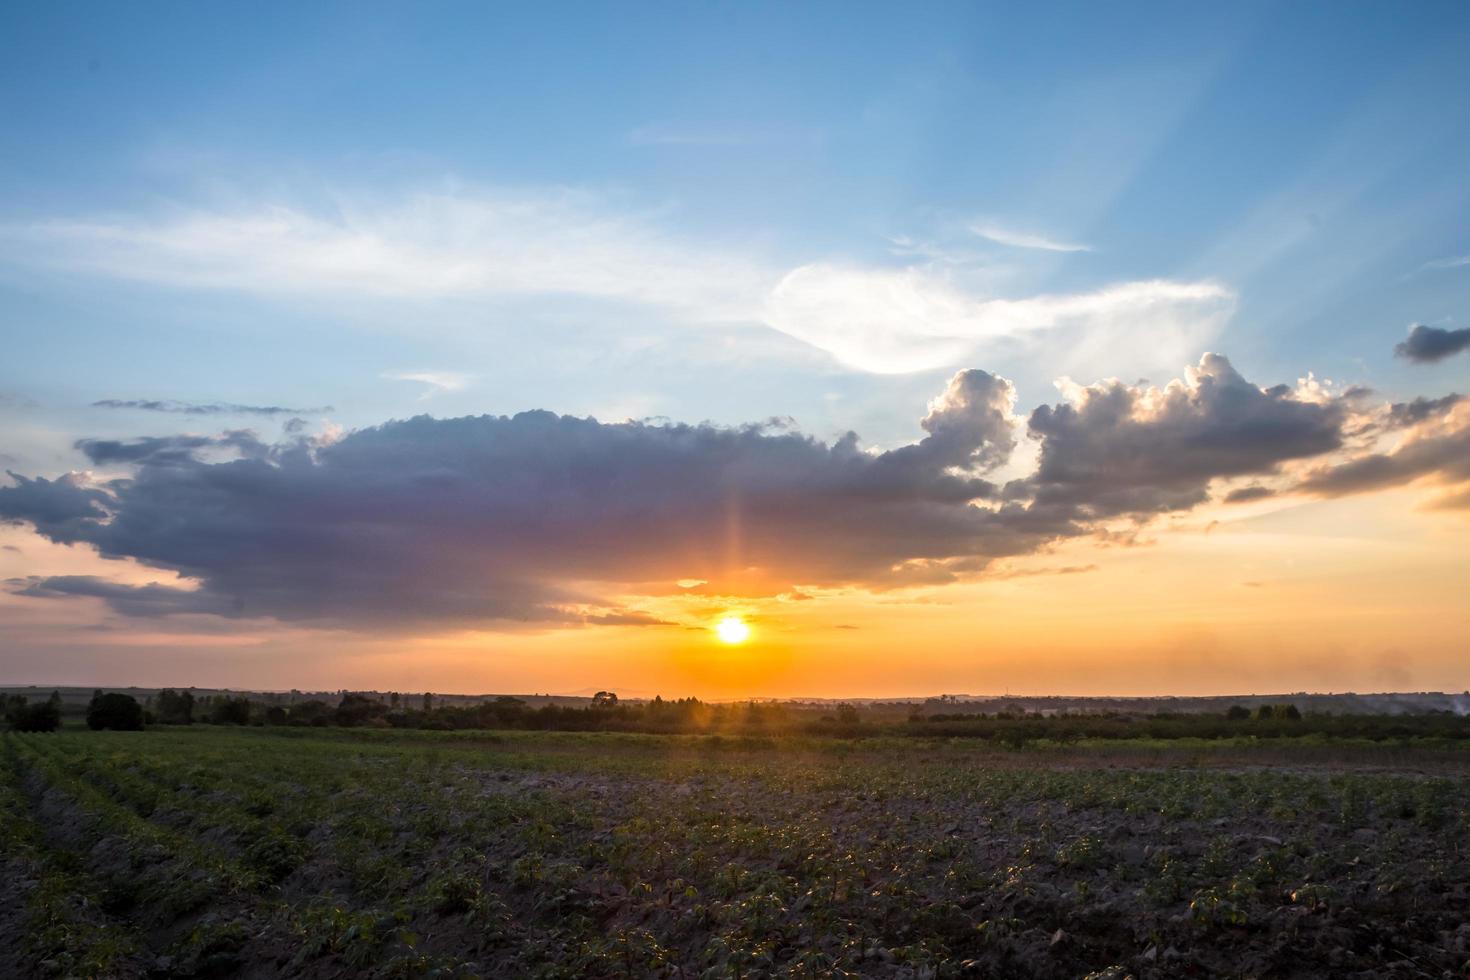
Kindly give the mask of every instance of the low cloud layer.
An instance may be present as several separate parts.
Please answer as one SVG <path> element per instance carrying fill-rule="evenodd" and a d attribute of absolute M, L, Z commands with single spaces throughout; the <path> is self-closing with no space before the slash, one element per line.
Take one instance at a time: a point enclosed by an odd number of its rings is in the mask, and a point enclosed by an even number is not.
<path fill-rule="evenodd" d="M 1470 413 L 1462 413 L 1461 417 L 1449 419 L 1413 436 L 1391 451 L 1367 453 L 1342 463 L 1317 469 L 1300 483 L 1298 490 L 1321 496 L 1333 497 L 1384 489 L 1427 479 L 1447 486 L 1470 481 Z M 1462 489 L 1438 500 L 1440 507 L 1457 508 L 1470 505 L 1470 491 Z"/>
<path fill-rule="evenodd" d="M 1395 353 L 1401 357 L 1417 363 L 1434 363 L 1470 348 L 1470 328 L 1449 330 L 1419 324 L 1412 327 L 1407 338 L 1395 346 Z"/>
<path fill-rule="evenodd" d="M 1160 388 L 1111 381 L 1066 388 L 1067 402 L 1033 411 L 1023 430 L 1040 445 L 1035 473 L 1000 485 L 989 474 L 1010 461 L 1023 433 L 1010 382 L 982 370 L 959 371 L 928 407 L 919 441 L 884 452 L 866 451 L 853 432 L 828 444 L 775 425 L 608 424 L 545 412 L 443 419 L 424 416 L 354 431 L 334 440 L 297 436 L 269 444 L 248 430 L 124 441 L 82 440 L 76 446 L 96 466 L 127 467 L 128 476 L 103 480 L 76 473 L 49 480 L 18 475 L 0 491 L 0 519 L 29 524 L 48 539 L 177 573 L 196 587 L 120 585 L 84 576 L 18 580 L 10 588 L 27 596 L 89 596 L 131 616 L 206 613 L 350 628 L 485 626 L 508 621 L 631 624 L 657 622 L 608 597 L 673 592 L 677 582 L 701 581 L 701 592 L 777 596 L 797 586 L 887 588 L 944 581 L 983 571 L 997 559 L 1037 553 L 1053 543 L 1202 503 L 1216 479 L 1271 476 L 1287 463 L 1340 450 L 1348 420 L 1347 401 L 1308 387 L 1260 387 L 1247 381 L 1220 355 L 1208 355 L 1181 380 Z M 1395 465 L 1404 473 L 1417 464 L 1401 450 Z"/>

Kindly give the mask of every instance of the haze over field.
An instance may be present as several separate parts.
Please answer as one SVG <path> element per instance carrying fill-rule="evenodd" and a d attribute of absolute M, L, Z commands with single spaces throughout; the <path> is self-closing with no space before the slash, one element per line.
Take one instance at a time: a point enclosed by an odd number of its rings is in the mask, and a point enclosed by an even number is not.
<path fill-rule="evenodd" d="M 1293 691 L 1465 690 L 1470 684 L 1470 225 L 1469 8 L 1453 4 L 1353 9 L 1314 4 L 1040 8 L 769 6 L 557 10 L 459 7 L 435 15 L 352 4 L 258 10 L 179 7 L 152 19 L 124 7 L 15 7 L 0 13 L 0 472 L 0 683 L 626 694 L 917 698 L 945 691 L 1131 695 Z"/>

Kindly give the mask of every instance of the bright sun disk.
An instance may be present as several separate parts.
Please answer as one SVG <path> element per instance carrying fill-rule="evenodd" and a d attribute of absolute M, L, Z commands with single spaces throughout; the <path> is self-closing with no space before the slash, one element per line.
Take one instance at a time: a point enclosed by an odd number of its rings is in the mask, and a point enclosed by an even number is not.
<path fill-rule="evenodd" d="M 714 627 L 716 633 L 721 642 L 732 645 L 744 642 L 750 636 L 750 626 L 739 616 L 730 615 L 720 620 Z"/>

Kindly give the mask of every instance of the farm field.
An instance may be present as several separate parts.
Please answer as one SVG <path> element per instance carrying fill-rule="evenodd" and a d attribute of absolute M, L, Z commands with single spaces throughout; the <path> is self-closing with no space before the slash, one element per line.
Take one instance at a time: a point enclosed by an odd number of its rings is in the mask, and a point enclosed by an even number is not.
<path fill-rule="evenodd" d="M 1115 977 L 1460 977 L 1470 970 L 1470 757 L 1463 751 L 1322 746 L 1091 746 L 1005 750 L 961 742 L 542 733 L 448 733 L 200 728 L 4 736 L 0 741 L 1 973 L 22 977 Z"/>

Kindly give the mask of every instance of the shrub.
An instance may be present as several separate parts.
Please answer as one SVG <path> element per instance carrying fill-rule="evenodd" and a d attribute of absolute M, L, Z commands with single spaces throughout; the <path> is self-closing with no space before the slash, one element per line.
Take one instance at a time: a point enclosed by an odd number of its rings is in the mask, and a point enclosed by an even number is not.
<path fill-rule="evenodd" d="M 142 730 L 144 721 L 143 708 L 136 699 L 126 694 L 96 692 L 87 708 L 86 723 L 91 730 L 102 730 L 106 729 L 135 731 Z"/>

